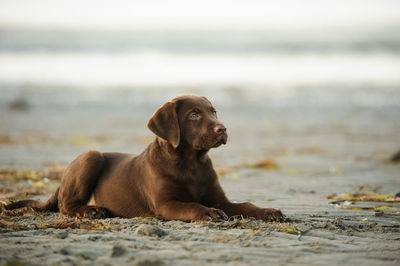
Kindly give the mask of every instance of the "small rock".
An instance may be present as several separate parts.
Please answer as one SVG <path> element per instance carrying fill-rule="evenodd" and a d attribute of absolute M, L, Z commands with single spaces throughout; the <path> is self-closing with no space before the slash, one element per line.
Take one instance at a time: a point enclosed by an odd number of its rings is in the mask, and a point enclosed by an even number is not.
<path fill-rule="evenodd" d="M 164 262 L 158 258 L 152 259 L 144 258 L 146 259 L 143 259 L 135 260 L 133 263 L 134 266 L 157 266 L 164 265 Z"/>
<path fill-rule="evenodd" d="M 138 227 L 135 232 L 136 235 L 149 236 L 159 236 L 159 237 L 163 236 L 167 234 L 165 231 L 160 228 L 156 226 L 152 225 L 143 224 Z"/>
<path fill-rule="evenodd" d="M 297 231 L 298 230 L 304 234 L 310 231 L 311 229 L 312 231 L 312 226 L 304 224 L 299 224 L 295 227 L 297 227 Z"/>
<path fill-rule="evenodd" d="M 243 259 L 243 257 L 239 255 L 232 255 L 231 257 L 230 255 L 229 261 L 242 261 Z"/>
<path fill-rule="evenodd" d="M 118 257 L 122 256 L 127 253 L 127 250 L 124 246 L 116 245 L 112 247 L 111 257 Z"/>
<path fill-rule="evenodd" d="M 69 247 L 63 247 L 60 251 L 60 253 L 64 255 L 68 255 L 72 254 L 71 248 Z"/>
<path fill-rule="evenodd" d="M 98 256 L 98 254 L 89 250 L 85 251 L 84 251 L 80 253 L 75 254 L 75 257 L 79 257 L 84 259 L 87 260 L 91 260 L 91 261 L 95 260 Z"/>
<path fill-rule="evenodd" d="M 227 255 L 223 254 L 219 256 L 218 257 L 218 261 L 227 262 L 229 261 L 229 259 Z"/>
<path fill-rule="evenodd" d="M 56 237 L 61 238 L 59 239 L 64 239 L 68 237 L 68 232 L 64 230 L 62 231 L 57 232 Z"/>
<path fill-rule="evenodd" d="M 102 236 L 98 235 L 90 235 L 88 238 L 89 241 L 96 241 L 102 238 Z"/>
<path fill-rule="evenodd" d="M 43 233 L 48 234 L 52 234 L 56 233 L 57 229 L 53 228 L 48 228 L 44 230 Z"/>

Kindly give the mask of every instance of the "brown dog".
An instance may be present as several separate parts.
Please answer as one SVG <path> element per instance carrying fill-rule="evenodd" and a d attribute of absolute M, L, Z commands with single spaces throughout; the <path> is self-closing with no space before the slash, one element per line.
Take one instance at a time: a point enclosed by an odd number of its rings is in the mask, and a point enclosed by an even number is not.
<path fill-rule="evenodd" d="M 231 216 L 240 215 L 268 221 L 279 221 L 283 219 L 283 215 L 279 210 L 257 207 L 250 203 L 233 203 L 228 200 L 219 183 L 217 175 L 207 154 L 208 150 L 227 143 L 227 135 L 225 126 L 217 119 L 216 111 L 208 100 L 204 97 L 189 95 L 185 95 L 176 98 L 160 107 L 149 120 L 148 127 L 158 137 L 138 156 L 119 153 L 103 153 L 96 151 L 90 151 L 80 155 L 67 167 L 62 177 L 61 184 L 52 197 L 45 203 L 29 200 L 19 201 L 6 206 L 6 209 L 13 209 L 25 206 L 29 206 L 42 211 L 60 211 L 62 214 L 95 218 L 102 218 L 114 216 L 131 217 L 158 215 L 170 220 L 199 221 L 226 219 Z"/>

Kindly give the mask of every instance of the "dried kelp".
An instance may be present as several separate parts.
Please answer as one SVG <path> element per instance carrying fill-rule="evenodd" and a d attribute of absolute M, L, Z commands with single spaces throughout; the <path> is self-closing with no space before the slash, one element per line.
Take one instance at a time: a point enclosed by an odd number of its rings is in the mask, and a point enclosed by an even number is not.
<path fill-rule="evenodd" d="M 372 202 L 377 202 L 396 203 L 400 203 L 400 197 L 396 197 L 396 195 L 394 194 L 376 194 L 371 192 L 365 191 L 361 191 L 363 192 L 354 193 L 332 194 L 327 196 L 328 199 L 339 201 L 351 201 Z"/>

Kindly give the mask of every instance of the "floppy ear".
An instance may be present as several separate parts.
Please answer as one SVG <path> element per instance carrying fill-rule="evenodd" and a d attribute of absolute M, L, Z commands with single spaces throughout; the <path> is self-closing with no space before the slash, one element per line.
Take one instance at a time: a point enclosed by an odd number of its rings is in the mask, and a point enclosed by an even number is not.
<path fill-rule="evenodd" d="M 156 111 L 150 119 L 147 126 L 153 133 L 167 141 L 175 148 L 177 148 L 180 142 L 180 131 L 177 113 L 176 112 L 176 104 L 173 102 L 167 102 Z"/>

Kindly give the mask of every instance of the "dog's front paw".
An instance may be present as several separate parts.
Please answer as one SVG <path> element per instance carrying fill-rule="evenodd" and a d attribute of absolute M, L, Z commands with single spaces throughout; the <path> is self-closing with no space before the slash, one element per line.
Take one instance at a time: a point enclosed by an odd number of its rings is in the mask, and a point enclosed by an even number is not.
<path fill-rule="evenodd" d="M 225 221 L 229 218 L 228 217 L 223 210 L 219 209 L 211 208 L 207 208 L 200 216 L 198 220 L 201 221 L 214 221 L 212 222 L 219 221 Z"/>
<path fill-rule="evenodd" d="M 84 211 L 83 213 L 83 217 L 91 219 L 103 219 L 108 218 L 112 216 L 108 209 L 102 207 L 94 206 L 87 206 Z"/>
<path fill-rule="evenodd" d="M 267 222 L 283 222 L 285 219 L 285 217 L 280 210 L 269 208 L 263 208 L 258 210 L 255 218 L 258 219 L 263 220 Z"/>

